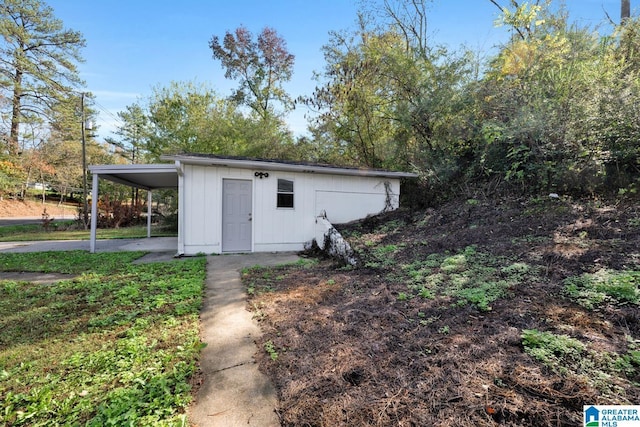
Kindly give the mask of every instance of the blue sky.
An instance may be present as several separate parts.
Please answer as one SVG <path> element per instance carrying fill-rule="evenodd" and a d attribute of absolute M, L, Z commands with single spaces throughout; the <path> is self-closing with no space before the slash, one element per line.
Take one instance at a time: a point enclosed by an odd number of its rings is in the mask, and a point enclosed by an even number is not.
<path fill-rule="evenodd" d="M 109 136 L 116 126 L 115 114 L 133 103 L 148 96 L 156 86 L 166 86 L 172 81 L 194 81 L 208 84 L 225 97 L 236 84 L 225 79 L 220 63 L 213 60 L 208 44 L 213 35 L 223 36 L 225 32 L 243 25 L 255 34 L 266 26 L 272 27 L 286 40 L 289 51 L 296 56 L 294 75 L 286 90 L 294 97 L 311 94 L 315 85 L 312 76 L 314 71 L 321 71 L 324 65 L 321 47 L 329 41 L 329 31 L 349 29 L 356 23 L 357 0 L 238 0 L 234 1 L 202 0 L 101 0 L 97 1 L 75 0 L 45 0 L 66 27 L 79 31 L 84 35 L 87 45 L 83 51 L 84 63 L 80 65 L 81 76 L 87 83 L 87 90 L 94 94 L 100 111 L 98 139 Z M 456 48 L 463 44 L 477 51 L 487 52 L 506 39 L 506 30 L 493 27 L 499 11 L 489 0 L 433 0 L 428 17 L 429 33 L 440 43 Z M 619 0 L 565 0 L 572 20 L 595 27 L 605 21 L 605 9 L 614 20 L 619 16 Z M 296 135 L 304 133 L 306 126 L 303 108 L 290 115 L 289 124 Z"/>

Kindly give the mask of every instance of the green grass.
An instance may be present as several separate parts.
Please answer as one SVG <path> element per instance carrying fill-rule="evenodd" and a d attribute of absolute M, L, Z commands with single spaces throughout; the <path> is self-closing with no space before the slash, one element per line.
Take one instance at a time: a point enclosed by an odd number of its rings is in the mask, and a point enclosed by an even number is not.
<path fill-rule="evenodd" d="M 15 241 L 67 240 L 88 240 L 90 237 L 90 230 L 64 230 L 68 227 L 68 222 L 54 222 L 50 227 L 50 231 L 45 231 L 40 224 L 13 226 L 6 226 L 0 227 L 0 242 Z M 144 238 L 148 235 L 146 225 L 113 229 L 97 229 L 97 239 L 138 238 Z M 161 227 L 152 227 L 151 231 L 151 235 L 155 237 L 166 236 L 175 236 L 176 232 L 163 230 Z"/>
<path fill-rule="evenodd" d="M 3 241 L 11 236 L 19 236 L 23 234 L 27 234 L 44 233 L 45 231 L 42 224 L 30 224 L 26 225 L 12 225 L 0 226 L 0 238 Z M 55 230 L 59 228 L 63 228 L 67 227 L 74 222 L 70 220 L 68 221 L 56 221 L 52 222 L 49 226 L 51 230 Z M 50 232 L 46 234 L 52 234 Z"/>
<path fill-rule="evenodd" d="M 107 274 L 111 271 L 118 271 L 135 259 L 139 258 L 145 253 L 141 251 L 113 253 L 99 253 L 91 254 L 86 251 L 76 250 L 77 251 L 21 253 L 0 253 L 0 271 L 15 271 L 34 272 L 79 274 L 85 272 L 89 274 Z"/>
<path fill-rule="evenodd" d="M 17 254 L 0 254 L 0 270 L 60 272 L 78 274 L 76 278 L 51 285 L 39 285 L 26 282 L 0 281 L 0 416 L 0 425 L 20 426 L 57 425 L 186 425 L 185 410 L 191 399 L 189 380 L 195 371 L 201 347 L 198 315 L 202 302 L 206 258 L 198 258 L 160 263 L 134 265 L 130 262 L 143 253 L 104 253 L 94 254 L 79 251 Z"/>

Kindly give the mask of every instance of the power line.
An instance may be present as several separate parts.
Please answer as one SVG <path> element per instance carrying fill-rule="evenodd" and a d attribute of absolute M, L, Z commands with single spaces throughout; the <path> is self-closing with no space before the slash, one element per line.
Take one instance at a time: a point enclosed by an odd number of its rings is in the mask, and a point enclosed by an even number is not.
<path fill-rule="evenodd" d="M 121 124 L 125 123 L 115 114 L 110 111 L 105 107 L 99 103 L 94 99 L 94 104 L 103 112 L 116 121 Z"/>
<path fill-rule="evenodd" d="M 80 88 L 76 85 L 73 85 L 74 91 L 80 94 L 85 94 L 90 93 L 94 96 L 91 99 L 93 105 L 97 107 L 100 111 L 104 113 L 116 122 L 121 125 L 125 124 L 118 116 L 110 111 L 96 100 L 95 95 L 92 94 L 91 91 L 85 90 L 84 88 Z M 103 119 L 98 115 L 98 119 L 99 118 L 105 122 L 103 123 L 109 123 Z"/>

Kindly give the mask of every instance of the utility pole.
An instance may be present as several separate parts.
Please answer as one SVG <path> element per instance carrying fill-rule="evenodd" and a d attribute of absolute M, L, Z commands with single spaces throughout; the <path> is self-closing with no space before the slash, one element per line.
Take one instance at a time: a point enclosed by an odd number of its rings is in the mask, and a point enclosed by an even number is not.
<path fill-rule="evenodd" d="M 630 18 L 631 14 L 630 0 L 621 0 L 621 24 L 623 24 Z"/>
<path fill-rule="evenodd" d="M 82 153 L 82 175 L 83 181 L 83 222 L 85 230 L 88 229 L 89 219 L 88 215 L 87 188 L 87 176 L 86 153 L 85 123 L 85 119 L 84 100 L 85 94 L 83 91 L 81 94 L 81 131 Z"/>

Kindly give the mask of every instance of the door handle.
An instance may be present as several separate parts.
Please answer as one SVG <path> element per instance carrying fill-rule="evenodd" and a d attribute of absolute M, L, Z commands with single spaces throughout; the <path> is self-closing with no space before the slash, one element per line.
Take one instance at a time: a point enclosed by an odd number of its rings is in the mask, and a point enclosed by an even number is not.
<path fill-rule="evenodd" d="M 252 221 L 252 213 L 249 213 L 249 216 L 248 221 Z"/>

